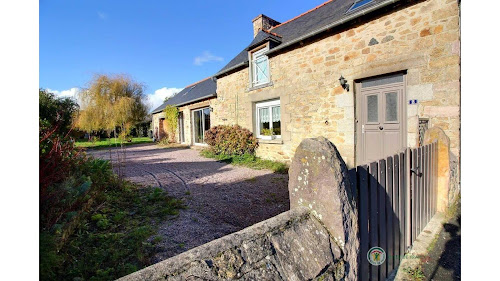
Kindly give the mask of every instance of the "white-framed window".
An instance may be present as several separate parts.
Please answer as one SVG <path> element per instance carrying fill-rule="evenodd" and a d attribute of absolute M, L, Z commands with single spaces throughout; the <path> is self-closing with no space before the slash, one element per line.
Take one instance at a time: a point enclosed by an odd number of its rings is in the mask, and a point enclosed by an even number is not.
<path fill-rule="evenodd" d="M 262 102 L 256 104 L 256 129 L 258 138 L 281 138 L 281 119 L 280 100 L 274 100 L 270 101 Z"/>
<path fill-rule="evenodd" d="M 267 55 L 263 55 L 268 49 L 267 47 L 258 50 L 252 53 L 251 54 L 251 65 L 252 71 L 251 73 L 252 87 L 264 84 L 270 82 L 269 65 L 269 61 Z"/>

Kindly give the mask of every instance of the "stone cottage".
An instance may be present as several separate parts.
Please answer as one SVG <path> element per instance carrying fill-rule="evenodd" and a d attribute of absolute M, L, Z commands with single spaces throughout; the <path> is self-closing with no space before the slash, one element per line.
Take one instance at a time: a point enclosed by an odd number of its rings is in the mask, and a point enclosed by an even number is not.
<path fill-rule="evenodd" d="M 177 142 L 190 145 L 204 145 L 204 132 L 211 127 L 211 114 L 212 108 L 209 106 L 216 96 L 216 80 L 210 77 L 187 86 L 180 92 L 152 111 L 152 131 L 157 134 L 159 139 L 166 137 L 168 131 L 166 127 L 165 116 L 164 110 L 168 104 L 178 107 L 179 112 L 178 119 L 178 127 L 175 138 Z"/>
<path fill-rule="evenodd" d="M 254 39 L 249 38 L 250 43 L 223 68 L 214 75 L 217 85 L 217 97 L 207 102 L 213 109 L 210 118 L 211 125 L 226 124 L 238 124 L 251 130 L 259 139 L 258 157 L 289 162 L 301 140 L 323 135 L 335 144 L 349 167 L 377 160 L 405 148 L 418 146 L 427 127 L 440 126 L 450 138 L 452 154 L 460 156 L 460 37 L 459 0 L 400 1 L 396 0 L 332 0 L 282 23 L 261 14 L 253 20 Z M 190 115 L 182 106 L 185 117 Z"/>

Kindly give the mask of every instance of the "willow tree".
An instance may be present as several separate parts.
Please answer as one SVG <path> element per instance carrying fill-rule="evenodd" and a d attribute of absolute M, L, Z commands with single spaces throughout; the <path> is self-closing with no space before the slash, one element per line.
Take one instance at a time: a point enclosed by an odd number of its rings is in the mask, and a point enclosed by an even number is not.
<path fill-rule="evenodd" d="M 120 136 L 127 136 L 134 124 L 143 121 L 147 114 L 148 109 L 145 101 L 144 86 L 134 81 L 127 75 L 95 75 L 89 83 L 87 88 L 83 89 L 79 92 L 79 96 L 81 103 L 81 109 L 77 121 L 77 126 L 82 129 L 90 133 L 100 130 L 112 131 L 116 132 L 116 128 L 120 128 Z"/>
<path fill-rule="evenodd" d="M 109 133 L 114 132 L 115 139 L 117 136 L 117 128 L 120 128 L 119 140 L 122 150 L 124 159 L 125 152 L 123 149 L 123 143 L 130 132 L 133 125 L 144 120 L 147 114 L 148 108 L 145 101 L 144 85 L 132 80 L 129 76 L 121 74 L 115 75 L 106 75 L 101 74 L 95 75 L 86 88 L 82 89 L 79 93 L 79 97 L 81 104 L 81 109 L 76 120 L 76 126 L 82 130 L 86 131 L 90 134 L 94 133 L 100 130 L 104 130 Z M 117 162 L 121 163 L 120 155 Z"/>

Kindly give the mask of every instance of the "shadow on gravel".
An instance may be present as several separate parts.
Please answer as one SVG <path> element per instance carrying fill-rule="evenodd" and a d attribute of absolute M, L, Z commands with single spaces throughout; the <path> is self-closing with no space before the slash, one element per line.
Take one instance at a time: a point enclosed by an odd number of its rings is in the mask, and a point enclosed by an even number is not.
<path fill-rule="evenodd" d="M 223 182 L 190 182 L 189 191 L 183 196 L 188 208 L 181 211 L 179 216 L 174 220 L 168 221 L 160 227 L 158 236 L 163 237 L 162 242 L 155 244 L 155 253 L 152 263 L 158 262 L 229 234 L 240 230 L 289 210 L 288 181 L 288 175 L 268 174 L 249 178 L 244 180 Z M 189 163 L 188 164 L 196 167 L 197 163 Z M 213 163 L 218 165 L 227 166 L 227 164 Z M 205 171 L 204 176 L 210 176 Z"/>
<path fill-rule="evenodd" d="M 257 223 L 289 210 L 288 174 L 276 174 L 261 170 L 254 170 L 244 167 L 231 165 L 222 161 L 200 157 L 198 152 L 183 148 L 160 149 L 146 146 L 141 147 L 133 146 L 137 149 L 131 149 L 126 152 L 127 162 L 123 167 L 127 178 L 142 184 L 154 186 L 160 186 L 167 191 L 169 195 L 183 200 L 187 208 L 180 211 L 178 217 L 162 222 L 158 234 L 150 238 L 155 241 L 153 263 L 166 259 L 198 246 Z M 109 151 L 103 150 L 91 154 L 97 157 L 109 160 Z"/>
<path fill-rule="evenodd" d="M 423 265 L 423 271 L 428 280 L 440 281 L 461 280 L 461 223 L 460 206 L 455 216 L 447 222 L 443 224 L 443 229 L 438 236 L 436 243 L 430 252 L 429 251 L 430 262 Z"/>

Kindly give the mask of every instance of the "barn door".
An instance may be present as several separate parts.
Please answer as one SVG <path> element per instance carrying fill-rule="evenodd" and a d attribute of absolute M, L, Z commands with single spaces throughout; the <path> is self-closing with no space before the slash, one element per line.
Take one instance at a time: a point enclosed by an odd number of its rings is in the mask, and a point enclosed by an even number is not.
<path fill-rule="evenodd" d="M 398 153 L 406 146 L 406 122 L 404 76 L 403 74 L 392 75 L 362 80 L 357 86 L 358 128 L 358 146 L 357 144 L 359 164 L 368 163 Z"/>

